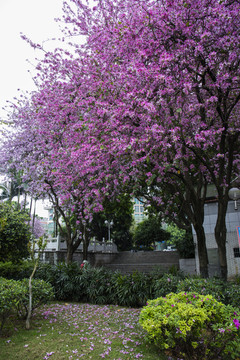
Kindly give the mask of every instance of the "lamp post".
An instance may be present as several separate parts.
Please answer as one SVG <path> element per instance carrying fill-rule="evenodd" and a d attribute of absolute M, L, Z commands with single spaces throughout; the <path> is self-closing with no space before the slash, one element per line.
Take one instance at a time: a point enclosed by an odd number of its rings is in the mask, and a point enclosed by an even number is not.
<path fill-rule="evenodd" d="M 235 204 L 235 210 L 239 209 L 237 207 L 237 200 L 240 199 L 240 189 L 236 188 L 231 188 L 228 193 L 229 198 L 232 200 L 234 200 Z"/>
<path fill-rule="evenodd" d="M 105 223 L 108 227 L 108 241 L 111 242 L 111 239 L 110 230 L 113 225 L 113 221 L 111 220 L 112 221 L 105 220 Z"/>

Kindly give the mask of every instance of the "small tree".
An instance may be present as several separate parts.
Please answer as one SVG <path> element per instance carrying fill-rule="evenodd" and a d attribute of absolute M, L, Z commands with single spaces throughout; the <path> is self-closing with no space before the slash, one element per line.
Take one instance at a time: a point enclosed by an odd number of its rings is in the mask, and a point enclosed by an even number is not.
<path fill-rule="evenodd" d="M 11 261 L 16 263 L 23 259 L 28 257 L 29 255 L 28 245 L 31 238 L 31 234 L 30 227 L 28 223 L 29 219 L 28 215 L 24 212 L 17 209 L 17 205 L 14 203 L 0 203 L 0 261 Z"/>
<path fill-rule="evenodd" d="M 40 254 L 45 248 L 47 244 L 46 239 L 45 240 L 43 236 L 36 241 L 36 243 L 38 247 L 38 251 L 37 258 L 35 258 L 35 243 L 33 240 L 32 247 L 32 253 L 31 253 L 33 264 L 34 262 L 33 270 L 29 278 L 29 301 L 27 317 L 26 322 L 26 329 L 30 329 L 30 321 L 32 313 L 32 280 L 33 278 L 39 263 L 40 258 Z"/>

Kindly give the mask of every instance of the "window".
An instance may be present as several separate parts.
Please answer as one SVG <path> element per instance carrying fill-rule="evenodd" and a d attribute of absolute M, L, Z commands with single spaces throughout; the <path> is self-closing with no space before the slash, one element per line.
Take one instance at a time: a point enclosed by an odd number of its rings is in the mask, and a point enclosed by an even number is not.
<path fill-rule="evenodd" d="M 240 259 L 240 248 L 238 247 L 233 249 L 234 253 L 234 256 L 235 258 L 239 257 Z"/>

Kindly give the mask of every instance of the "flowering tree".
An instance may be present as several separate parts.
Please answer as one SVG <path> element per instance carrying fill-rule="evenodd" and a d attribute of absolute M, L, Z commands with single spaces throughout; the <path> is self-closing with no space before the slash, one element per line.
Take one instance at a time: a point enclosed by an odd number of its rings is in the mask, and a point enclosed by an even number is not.
<path fill-rule="evenodd" d="M 14 111 L 19 113 L 14 123 L 18 130 L 10 139 L 6 140 L 3 149 L 2 162 L 9 163 L 8 158 L 11 158 L 10 166 L 13 166 L 23 171 L 23 182 L 26 178 L 28 182 L 28 192 L 32 195 L 38 197 L 49 197 L 58 215 L 58 224 L 61 228 L 60 215 L 66 225 L 67 233 L 67 262 L 71 262 L 73 254 L 83 239 L 83 220 L 88 214 L 84 213 L 84 199 L 81 199 L 81 205 L 77 202 L 81 189 L 77 183 L 75 189 L 71 189 L 71 184 L 68 183 L 68 179 L 73 175 L 71 167 L 71 162 L 63 148 L 64 136 L 57 142 L 56 138 L 61 137 L 61 123 L 57 129 L 53 115 L 48 122 L 36 109 L 33 103 L 30 106 L 26 103 Z M 63 184 L 61 181 L 63 177 L 64 165 L 68 166 L 69 170 L 65 177 Z M 73 213 L 75 213 L 77 221 L 74 228 L 70 220 Z M 45 113 L 48 104 L 45 102 Z M 66 165 L 64 159 L 68 161 Z"/>
<path fill-rule="evenodd" d="M 35 216 L 36 217 L 31 216 L 30 225 L 32 234 L 34 238 L 34 239 L 38 239 L 44 235 L 46 231 L 43 226 L 39 217 Z"/>
<path fill-rule="evenodd" d="M 226 248 L 226 229 L 225 218 L 228 200 L 228 192 L 233 176 L 238 175 L 239 161 L 239 102 L 240 98 L 239 59 L 239 16 L 240 5 L 238 1 L 224 1 L 208 0 L 191 2 L 179 0 L 145 1 L 121 0 L 113 2 L 109 0 L 98 1 L 96 6 L 91 9 L 79 1 L 72 0 L 72 11 L 66 6 L 65 21 L 73 25 L 71 34 L 82 34 L 87 36 L 86 53 L 91 60 L 87 69 L 91 83 L 89 89 L 92 94 L 102 94 L 94 100 L 95 114 L 101 117 L 108 130 L 107 135 L 118 145 L 118 156 L 125 156 L 127 139 L 132 161 L 126 169 L 139 177 L 139 168 L 146 170 L 149 158 L 153 168 L 147 174 L 150 180 L 155 174 L 157 185 L 161 186 L 162 179 L 166 177 L 176 184 L 180 182 L 188 192 L 184 196 L 193 209 L 196 219 L 199 215 L 202 221 L 205 185 L 210 183 L 215 185 L 218 202 L 218 215 L 215 230 L 215 236 L 218 246 L 222 275 L 225 279 L 227 275 Z M 202 231 L 199 221 L 195 228 L 197 233 Z M 197 186 L 201 177 L 202 190 Z"/>
<path fill-rule="evenodd" d="M 34 188 L 38 182 L 48 192 L 52 185 L 64 205 L 72 203 L 82 218 L 90 216 L 91 210 L 101 208 L 102 195 L 108 196 L 113 190 L 117 191 L 119 184 L 139 190 L 139 186 L 143 181 L 152 186 L 152 200 L 165 208 L 175 202 L 184 208 L 185 216 L 192 222 L 197 234 L 201 273 L 207 277 L 207 255 L 203 225 L 205 196 L 208 183 L 215 185 L 218 202 L 218 215 L 215 230 L 215 236 L 218 245 L 222 276 L 227 277 L 226 244 L 226 229 L 225 218 L 228 200 L 228 192 L 232 179 L 239 173 L 239 102 L 240 98 L 239 59 L 240 52 L 239 39 L 239 15 L 240 5 L 237 0 L 206 0 L 193 2 L 178 0 L 139 0 L 95 1 L 96 5 L 91 7 L 79 0 L 64 2 L 64 20 L 68 24 L 67 35 L 84 35 L 87 43 L 74 46 L 74 55 L 58 50 L 46 56 L 39 64 L 36 79 L 40 85 L 38 93 L 33 96 L 31 104 L 24 107 L 21 125 L 30 141 L 25 142 L 25 158 L 30 173 L 35 175 Z M 164 189 L 171 191 L 171 198 L 166 198 Z M 35 144 L 27 156 L 29 144 Z M 28 127 L 34 130 L 29 133 Z"/>
<path fill-rule="evenodd" d="M 60 217 L 64 221 L 67 245 L 67 263 L 71 261 L 74 252 L 83 240 L 84 255 L 86 259 L 89 240 L 89 224 L 92 218 L 92 213 L 102 210 L 102 202 L 107 192 L 113 187 L 105 178 L 105 174 L 102 170 L 103 166 L 102 153 L 105 162 L 108 158 L 105 148 L 100 151 L 96 149 L 96 139 L 92 136 L 94 135 L 88 120 L 82 121 L 80 101 L 77 92 L 78 86 L 74 84 L 74 80 L 70 83 L 68 78 L 71 72 L 70 66 L 67 72 L 67 81 L 65 72 L 61 73 L 61 69 L 56 72 L 55 80 L 51 76 L 51 84 L 43 81 L 39 91 L 33 94 L 30 99 L 25 99 L 14 107 L 12 120 L 15 128 L 15 133 L 11 131 L 2 148 L 2 163 L 23 173 L 23 181 L 28 181 L 28 192 L 36 197 L 49 197 L 56 211 L 58 225 L 61 229 Z M 108 177 L 112 177 L 109 172 Z"/>

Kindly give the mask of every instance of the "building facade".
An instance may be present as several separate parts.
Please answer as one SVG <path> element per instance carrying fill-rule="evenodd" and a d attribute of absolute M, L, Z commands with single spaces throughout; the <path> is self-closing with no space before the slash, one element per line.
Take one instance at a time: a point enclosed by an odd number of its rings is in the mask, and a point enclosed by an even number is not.
<path fill-rule="evenodd" d="M 230 278 L 237 275 L 240 275 L 240 242 L 239 238 L 240 224 L 240 205 L 236 210 L 234 201 L 229 201 L 228 206 L 226 218 L 227 236 L 226 248 L 228 268 L 228 277 Z M 214 231 L 217 218 L 217 214 L 218 206 L 217 202 L 210 202 L 205 204 L 205 208 L 204 211 L 205 215 L 204 220 L 204 226 L 206 237 L 207 248 L 209 261 L 209 275 L 211 276 L 220 275 L 220 266 L 219 261 L 217 244 L 215 238 Z M 199 262 L 197 246 L 195 246 L 195 250 L 196 264 L 197 273 L 199 273 Z M 196 234 L 193 228 L 194 241 L 196 245 Z"/>
<path fill-rule="evenodd" d="M 141 202 L 141 199 L 134 198 L 134 214 L 133 214 L 136 225 L 137 224 L 146 219 L 146 216 L 144 210 L 144 204 L 142 200 Z"/>

